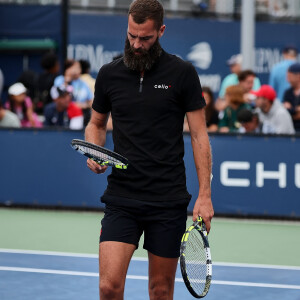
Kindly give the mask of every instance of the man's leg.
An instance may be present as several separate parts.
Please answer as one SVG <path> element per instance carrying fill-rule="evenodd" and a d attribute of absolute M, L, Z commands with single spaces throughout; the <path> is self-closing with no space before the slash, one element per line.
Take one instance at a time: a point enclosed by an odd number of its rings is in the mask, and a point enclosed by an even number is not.
<path fill-rule="evenodd" d="M 100 242 L 99 251 L 99 272 L 100 280 L 99 278 L 100 298 L 102 300 L 122 300 L 124 295 L 124 290 L 126 275 L 131 258 L 136 248 L 136 245 L 119 242 L 110 241 Z"/>
<path fill-rule="evenodd" d="M 178 258 L 170 258 L 160 257 L 148 252 L 149 262 L 149 292 L 150 300 L 172 300 L 173 298 L 175 277 L 176 270 L 177 268 Z"/>

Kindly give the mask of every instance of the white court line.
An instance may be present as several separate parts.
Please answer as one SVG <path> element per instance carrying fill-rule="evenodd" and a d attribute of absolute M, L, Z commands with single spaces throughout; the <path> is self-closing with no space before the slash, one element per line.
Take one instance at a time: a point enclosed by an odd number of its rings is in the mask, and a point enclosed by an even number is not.
<path fill-rule="evenodd" d="M 30 250 L 14 249 L 10 249 L 0 248 L 0 253 L 4 253 L 21 254 L 25 254 L 42 255 L 57 256 L 76 257 L 94 258 L 98 258 L 98 255 L 96 254 L 86 254 L 78 253 L 60 252 L 50 251 Z"/>
<path fill-rule="evenodd" d="M 213 220 L 214 223 L 229 223 L 235 224 L 237 223 L 242 224 L 266 225 L 293 226 L 300 226 L 300 221 L 298 220 L 273 220 L 271 219 L 267 220 L 251 219 L 233 218 L 227 219 L 229 218 L 219 217 L 215 217 Z"/>
<path fill-rule="evenodd" d="M 59 256 L 66 257 L 77 257 L 82 258 L 80 257 L 89 258 L 98 258 L 98 254 L 88 254 L 76 253 L 62 252 L 48 251 L 30 250 L 8 249 L 0 248 L 0 253 L 26 254 L 39 255 Z M 215 262 L 213 262 L 213 265 L 218 266 L 230 267 L 251 268 L 259 268 L 272 269 L 289 270 L 293 270 L 300 271 L 300 267 L 296 266 L 273 265 L 258 264 L 240 263 Z M 139 257 L 133 257 L 132 260 L 135 261 L 148 261 L 148 259 L 147 258 Z"/>
<path fill-rule="evenodd" d="M 75 276 L 94 277 L 98 277 L 98 273 L 90 272 L 65 271 L 61 270 L 43 269 L 30 268 L 8 267 L 4 266 L 0 266 L 0 271 L 11 271 L 15 272 L 36 273 L 48 274 L 63 275 Z M 213 280 L 211 284 L 221 285 L 240 286 L 251 287 L 272 288 L 287 289 L 300 290 L 300 285 L 273 284 L 263 283 L 243 282 L 231 281 L 227 281 Z M 127 279 L 142 280 L 148 280 L 148 276 L 127 275 L 126 277 Z M 178 282 L 183 282 L 183 278 L 176 278 L 175 281 Z"/>

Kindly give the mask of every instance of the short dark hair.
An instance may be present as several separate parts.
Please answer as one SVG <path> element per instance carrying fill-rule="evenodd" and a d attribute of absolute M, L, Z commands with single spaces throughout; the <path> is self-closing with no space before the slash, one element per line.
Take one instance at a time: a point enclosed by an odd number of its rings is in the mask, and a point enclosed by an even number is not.
<path fill-rule="evenodd" d="M 46 70 L 50 70 L 52 68 L 57 64 L 58 60 L 58 58 L 56 54 L 52 52 L 47 52 L 49 53 L 44 54 L 42 58 L 40 63 L 42 68 Z"/>
<path fill-rule="evenodd" d="M 164 10 L 162 5 L 159 1 L 155 0 L 135 0 L 130 6 L 128 14 L 132 16 L 135 23 L 139 24 L 143 24 L 144 23 L 149 19 L 154 21 L 155 27 L 158 31 L 160 29 L 163 24 L 164 14 Z"/>
<path fill-rule="evenodd" d="M 288 45 L 284 47 L 282 51 L 283 55 L 284 54 L 290 55 L 296 57 L 298 54 L 298 50 L 295 46 L 291 45 Z"/>
<path fill-rule="evenodd" d="M 66 59 L 64 63 L 64 74 L 66 70 L 73 66 L 76 62 L 76 60 L 72 59 Z"/>
<path fill-rule="evenodd" d="M 238 75 L 238 78 L 239 82 L 246 80 L 247 77 L 252 76 L 256 77 L 256 74 L 251 70 L 243 70 L 245 71 L 241 71 Z"/>
<path fill-rule="evenodd" d="M 249 109 L 243 109 L 239 111 L 237 115 L 238 122 L 243 123 L 247 123 L 252 121 L 254 117 L 258 117 L 257 113 L 256 113 Z"/>
<path fill-rule="evenodd" d="M 90 70 L 91 67 L 89 61 L 85 60 L 81 59 L 83 60 L 79 60 L 79 62 L 81 66 L 82 72 L 80 73 L 84 74 L 88 74 Z"/>

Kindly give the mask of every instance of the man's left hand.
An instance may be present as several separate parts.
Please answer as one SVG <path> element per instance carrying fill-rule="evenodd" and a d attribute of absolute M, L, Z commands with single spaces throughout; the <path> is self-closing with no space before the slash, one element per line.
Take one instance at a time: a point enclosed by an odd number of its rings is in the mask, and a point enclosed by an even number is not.
<path fill-rule="evenodd" d="M 201 216 L 205 224 L 207 229 L 207 233 L 211 232 L 210 231 L 211 225 L 211 221 L 214 214 L 213 206 L 212 205 L 211 198 L 208 198 L 198 197 L 195 203 L 193 211 L 193 221 L 196 221 L 199 215 L 200 216 Z"/>

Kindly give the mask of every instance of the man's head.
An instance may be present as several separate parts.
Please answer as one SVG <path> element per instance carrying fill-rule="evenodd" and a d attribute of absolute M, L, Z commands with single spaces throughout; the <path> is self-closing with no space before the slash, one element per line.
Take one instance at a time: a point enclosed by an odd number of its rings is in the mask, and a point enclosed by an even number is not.
<path fill-rule="evenodd" d="M 81 66 L 79 62 L 75 60 L 69 59 L 68 58 L 65 62 L 64 67 L 64 72 L 65 80 L 66 82 L 70 82 L 79 78 L 81 74 Z"/>
<path fill-rule="evenodd" d="M 243 89 L 245 93 L 249 93 L 252 90 L 254 82 L 256 75 L 252 70 L 245 70 L 241 72 L 240 72 L 238 76 L 239 83 L 240 85 Z"/>
<path fill-rule="evenodd" d="M 53 100 L 56 104 L 56 107 L 57 111 L 61 112 L 67 109 L 71 101 L 72 97 L 73 87 L 69 85 L 65 86 L 66 85 L 63 85 L 59 87 L 53 86 L 50 91 L 50 94 Z"/>
<path fill-rule="evenodd" d="M 231 72 L 235 74 L 239 74 L 241 70 L 242 59 L 242 55 L 240 54 L 236 54 L 238 55 L 233 55 L 227 60 L 227 64 L 230 68 Z"/>
<path fill-rule="evenodd" d="M 60 68 L 59 60 L 56 54 L 51 52 L 47 52 L 49 53 L 44 54 L 42 58 L 40 63 L 42 68 L 50 73 L 58 73 Z"/>
<path fill-rule="evenodd" d="M 239 106 L 245 102 L 243 97 L 244 93 L 243 89 L 238 85 L 232 85 L 227 87 L 225 93 L 225 97 L 228 102 L 230 106 L 238 107 Z"/>
<path fill-rule="evenodd" d="M 298 51 L 296 47 L 291 45 L 288 45 L 284 47 L 282 51 L 282 56 L 283 54 L 284 59 L 296 59 L 298 54 Z"/>
<path fill-rule="evenodd" d="M 252 110 L 247 109 L 243 109 L 238 113 L 237 118 L 239 123 L 244 127 L 246 133 L 247 132 L 255 132 L 259 125 L 259 121 L 258 114 L 251 111 Z"/>
<path fill-rule="evenodd" d="M 269 85 L 262 85 L 259 90 L 251 92 L 253 94 L 257 97 L 256 102 L 256 106 L 260 108 L 263 113 L 268 113 L 272 106 L 276 98 L 276 93 L 274 89 Z"/>
<path fill-rule="evenodd" d="M 136 24 L 144 24 L 147 20 L 151 20 L 154 22 L 154 26 L 157 32 L 158 31 L 159 31 L 163 25 L 164 14 L 164 10 L 163 7 L 159 1 L 155 0 L 136 0 L 131 3 L 128 14 L 128 16 L 131 16 L 133 20 Z"/>
<path fill-rule="evenodd" d="M 164 11 L 162 6 L 158 0 L 136 0 L 130 5 L 128 16 L 128 27 L 124 53 L 124 62 L 127 67 L 134 70 L 141 71 L 149 70 L 160 55 L 162 50 L 158 40 L 164 34 L 165 26 L 163 22 Z"/>
<path fill-rule="evenodd" d="M 296 64 L 292 64 L 288 69 L 287 74 L 287 79 L 289 83 L 290 83 L 293 88 L 300 88 L 300 63 L 294 63 Z"/>
<path fill-rule="evenodd" d="M 27 89 L 26 88 L 21 82 L 17 82 L 9 87 L 8 92 L 9 98 L 15 102 L 15 103 L 20 104 L 21 104 L 25 101 Z"/>
<path fill-rule="evenodd" d="M 81 73 L 84 74 L 89 74 L 90 72 L 91 65 L 90 64 L 88 60 L 84 60 L 83 59 L 79 60 L 79 61 L 81 68 Z"/>

